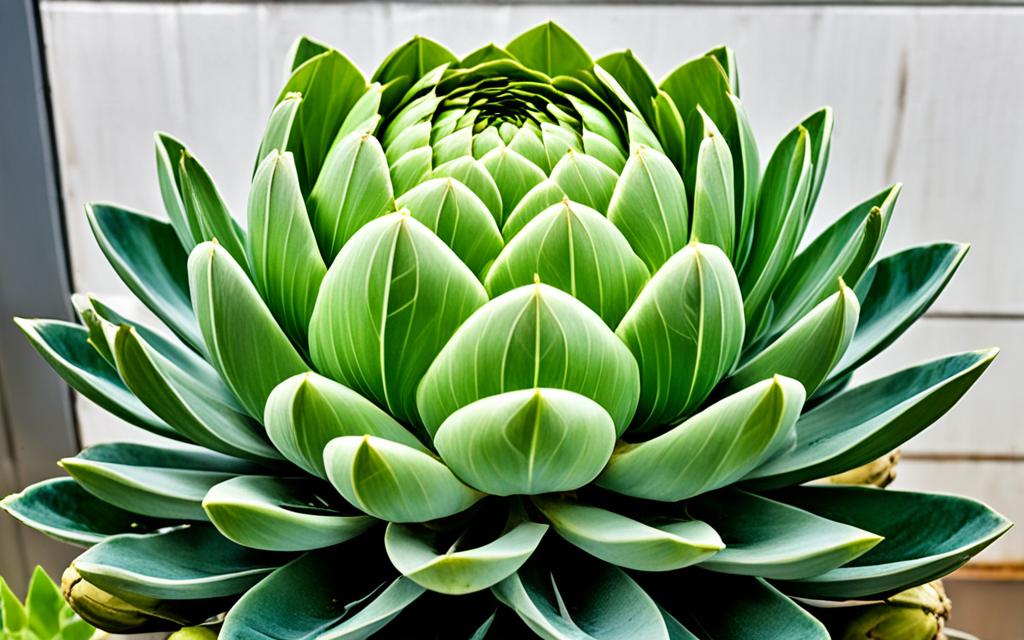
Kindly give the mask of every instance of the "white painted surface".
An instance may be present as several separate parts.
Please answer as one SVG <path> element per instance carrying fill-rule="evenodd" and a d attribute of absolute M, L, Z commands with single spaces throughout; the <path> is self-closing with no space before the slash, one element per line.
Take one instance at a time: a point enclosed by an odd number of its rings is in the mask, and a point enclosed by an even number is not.
<path fill-rule="evenodd" d="M 584 6 L 342 4 L 139 4 L 51 1 L 42 3 L 75 284 L 137 314 L 137 308 L 95 247 L 81 211 L 86 200 L 107 200 L 157 213 L 161 208 L 153 167 L 152 132 L 160 128 L 181 137 L 209 168 L 234 212 L 242 211 L 259 134 L 283 77 L 283 55 L 294 38 L 305 32 L 336 45 L 367 73 L 394 47 L 416 33 L 434 37 L 461 54 L 492 40 L 502 44 L 527 27 L 552 17 L 570 30 L 595 54 L 631 47 L 658 78 L 681 62 L 721 42 L 732 45 L 739 57 L 743 97 L 766 160 L 775 142 L 805 114 L 826 103 L 836 108 L 837 126 L 830 169 L 811 234 L 851 206 L 898 179 L 906 185 L 887 239 L 887 252 L 914 243 L 951 239 L 975 245 L 960 273 L 935 307 L 946 313 L 1024 314 L 1024 252 L 1020 252 L 1024 209 L 1018 188 L 1024 160 L 1024 127 L 1020 126 L 1024 59 L 1024 8 Z M 1024 431 L 1017 426 L 1024 409 L 1024 322 L 926 319 L 867 369 L 876 375 L 954 351 L 996 345 L 1005 351 L 963 403 L 906 448 L 918 453 L 1024 454 Z M 907 462 L 901 486 L 946 488 L 988 500 L 1022 522 L 1023 464 Z M 94 442 L 131 433 L 115 420 L 84 401 L 79 406 L 84 440 Z M 1024 535 L 1014 534 L 984 558 L 1024 562 Z"/>

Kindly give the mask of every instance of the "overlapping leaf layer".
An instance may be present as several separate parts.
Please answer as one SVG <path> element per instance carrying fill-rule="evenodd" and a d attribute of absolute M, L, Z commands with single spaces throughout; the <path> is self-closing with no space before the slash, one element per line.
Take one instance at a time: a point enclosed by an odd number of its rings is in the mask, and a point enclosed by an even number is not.
<path fill-rule="evenodd" d="M 71 603 L 96 624 L 119 630 L 181 626 L 225 613 L 224 638 L 508 638 L 828 638 L 824 625 L 792 599 L 876 599 L 948 574 L 1002 534 L 1010 524 L 986 506 L 964 498 L 812 484 L 882 456 L 935 421 L 973 384 L 995 356 L 994 350 L 955 354 L 848 389 L 853 372 L 897 339 L 940 293 L 967 251 L 963 245 L 931 244 L 876 259 L 900 185 L 856 205 L 812 241 L 803 237 L 826 171 L 833 124 L 829 108 L 810 115 L 783 138 L 763 168 L 743 105 L 732 51 L 723 47 L 686 62 L 657 84 L 629 50 L 595 59 L 555 24 L 544 24 L 500 47 L 489 45 L 460 58 L 435 42 L 417 37 L 393 52 L 369 80 L 335 48 L 302 38 L 291 53 L 289 75 L 260 141 L 247 211 L 233 217 L 203 165 L 171 135 L 156 135 L 158 177 L 169 222 L 111 205 L 92 204 L 86 212 L 99 243 L 118 275 L 169 331 L 125 319 L 92 295 L 74 297 L 81 323 L 20 319 L 28 339 L 75 389 L 119 417 L 174 443 L 97 445 L 61 463 L 70 476 L 30 487 L 3 502 L 10 514 L 51 536 L 89 548 L 72 565 Z M 96 608 L 101 593 L 122 607 Z"/>

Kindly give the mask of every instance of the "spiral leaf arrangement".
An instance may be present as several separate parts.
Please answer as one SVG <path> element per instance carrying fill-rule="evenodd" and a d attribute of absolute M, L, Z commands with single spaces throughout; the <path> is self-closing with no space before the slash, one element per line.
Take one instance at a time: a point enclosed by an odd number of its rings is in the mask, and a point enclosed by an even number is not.
<path fill-rule="evenodd" d="M 900 190 L 897 184 L 857 205 L 809 243 L 801 243 L 825 174 L 833 125 L 830 109 L 817 110 L 785 135 L 763 168 L 744 108 L 732 50 L 717 48 L 676 68 L 658 85 L 629 50 L 594 60 L 569 34 L 551 23 L 461 57 L 419 36 L 390 54 L 369 80 L 339 51 L 304 37 L 290 53 L 288 76 L 259 143 L 245 226 L 237 224 L 205 168 L 178 139 L 156 134 L 157 170 L 168 222 L 112 205 L 91 204 L 86 213 L 100 247 L 126 285 L 174 335 L 121 316 L 93 295 L 73 297 L 81 322 L 19 320 L 31 343 L 76 390 L 124 420 L 177 443 L 160 446 L 124 443 L 95 445 L 60 463 L 69 476 L 37 484 L 3 502 L 11 515 L 52 536 L 87 548 L 65 574 L 65 593 L 82 616 L 107 630 L 140 631 L 222 620 L 224 638 L 511 638 L 828 638 L 826 627 L 796 599 L 869 601 L 948 575 L 1004 532 L 1010 523 L 981 503 L 958 497 L 809 483 L 869 463 L 927 427 L 949 409 L 991 363 L 994 349 L 947 356 L 850 388 L 851 375 L 901 335 L 934 301 L 967 253 L 963 244 L 930 244 L 875 259 Z"/>

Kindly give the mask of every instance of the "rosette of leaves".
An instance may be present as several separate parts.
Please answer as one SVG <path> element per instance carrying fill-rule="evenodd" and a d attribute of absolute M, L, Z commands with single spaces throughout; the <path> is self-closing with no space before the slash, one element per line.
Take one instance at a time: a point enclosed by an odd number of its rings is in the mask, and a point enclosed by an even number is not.
<path fill-rule="evenodd" d="M 878 599 L 948 574 L 1002 534 L 1010 523 L 981 503 L 959 497 L 804 484 L 870 463 L 930 425 L 951 407 L 991 363 L 994 349 L 948 355 L 850 388 L 852 373 L 896 340 L 933 302 L 967 253 L 964 244 L 929 244 L 877 257 L 900 187 L 893 185 L 853 207 L 810 242 L 803 240 L 828 161 L 834 117 L 826 107 L 796 125 L 762 163 L 739 93 L 734 53 L 721 47 L 681 65 L 658 84 L 629 50 L 594 58 L 564 30 L 550 23 L 461 57 L 420 36 L 397 48 L 369 78 L 328 45 L 302 38 L 289 55 L 289 73 L 258 144 L 247 211 L 230 212 L 207 170 L 184 144 L 164 133 L 156 136 L 157 170 L 168 221 L 112 205 L 91 204 L 86 215 L 115 272 L 166 327 L 150 327 L 120 315 L 95 296 L 75 296 L 81 323 L 19 320 L 31 343 L 75 389 L 118 416 L 175 443 L 97 445 L 61 462 L 69 476 L 35 485 L 5 501 L 6 510 L 32 527 L 87 549 L 72 565 L 85 583 L 127 601 L 154 603 L 181 625 L 224 613 L 225 638 L 488 638 L 826 638 L 825 626 L 792 599 Z"/>

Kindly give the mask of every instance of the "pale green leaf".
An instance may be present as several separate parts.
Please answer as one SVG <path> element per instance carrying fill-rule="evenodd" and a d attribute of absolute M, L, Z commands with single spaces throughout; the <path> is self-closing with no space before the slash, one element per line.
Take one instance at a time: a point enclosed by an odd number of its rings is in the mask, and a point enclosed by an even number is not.
<path fill-rule="evenodd" d="M 722 135 L 703 109 L 698 107 L 697 112 L 704 132 L 694 130 L 693 135 L 703 135 L 697 153 L 693 191 L 693 224 L 691 236 L 702 243 L 716 245 L 731 259 L 734 254 L 736 231 L 733 162 L 729 147 Z"/>
<path fill-rule="evenodd" d="M 545 173 L 538 166 L 515 151 L 507 147 L 501 147 L 490 152 L 480 159 L 483 164 L 494 180 L 500 192 L 502 204 L 502 211 L 501 216 L 497 221 L 499 227 L 503 227 L 520 201 L 527 193 L 546 178 Z"/>
<path fill-rule="evenodd" d="M 401 159 L 389 166 L 389 172 L 394 194 L 397 198 L 424 180 L 428 178 L 432 170 L 432 151 L 430 147 L 422 147 L 404 155 Z"/>
<path fill-rule="evenodd" d="M 560 159 L 551 171 L 551 180 L 561 188 L 568 198 L 603 213 L 609 211 L 609 204 L 618 179 L 617 174 L 597 159 L 582 153 L 570 151 Z"/>
<path fill-rule="evenodd" d="M 302 95 L 298 93 L 292 93 L 284 97 L 274 108 L 269 118 L 262 137 L 254 166 L 254 172 L 271 152 L 286 152 L 289 142 L 295 130 L 294 124 L 298 109 L 302 101 Z"/>
<path fill-rule="evenodd" d="M 435 434 L 434 443 L 440 455 L 458 477 L 468 484 L 490 495 L 538 494 L 572 490 L 590 483 L 605 466 L 615 442 L 615 427 L 606 411 L 593 400 L 569 391 L 538 388 L 507 392 L 470 403 L 448 417 Z"/>
<path fill-rule="evenodd" d="M 390 522 L 422 522 L 450 516 L 466 510 L 484 496 L 460 482 L 445 464 L 428 453 L 395 442 L 367 435 L 363 436 L 345 436 L 333 439 L 325 448 L 324 457 L 328 478 L 343 497 L 363 512 Z"/>
<path fill-rule="evenodd" d="M 503 236 L 508 244 L 527 224 L 542 212 L 561 202 L 567 197 L 564 191 L 550 179 L 546 179 L 536 185 L 525 194 L 509 215 L 502 229 Z"/>
<path fill-rule="evenodd" d="M 471 158 L 459 158 L 434 169 L 430 177 L 435 178 L 448 177 L 456 179 L 473 191 L 485 205 L 495 221 L 499 220 L 502 214 L 502 199 L 496 183 L 482 163 Z"/>
<path fill-rule="evenodd" d="M 597 485 L 615 492 L 643 499 L 674 502 L 728 485 L 740 479 L 790 439 L 805 398 L 804 390 L 797 381 L 779 376 L 751 386 L 712 405 L 662 435 L 638 444 L 623 444 L 613 454 L 605 470 L 597 479 Z"/>
<path fill-rule="evenodd" d="M 527 67 L 540 71 L 549 76 L 574 75 L 581 71 L 588 70 L 593 66 L 593 62 L 584 48 L 570 35 L 554 22 L 548 21 L 519 35 L 504 48 Z"/>

